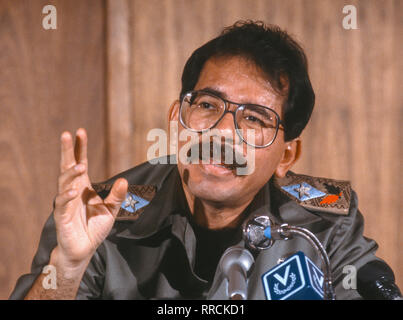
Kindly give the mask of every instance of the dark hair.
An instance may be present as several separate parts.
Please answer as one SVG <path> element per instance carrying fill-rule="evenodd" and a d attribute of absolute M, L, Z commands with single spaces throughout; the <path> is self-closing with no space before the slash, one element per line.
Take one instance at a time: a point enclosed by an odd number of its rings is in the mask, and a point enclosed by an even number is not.
<path fill-rule="evenodd" d="M 282 117 L 285 129 L 285 141 L 289 141 L 299 136 L 309 120 L 314 106 L 315 96 L 309 77 L 306 56 L 301 46 L 284 31 L 277 26 L 267 25 L 260 21 L 251 21 L 239 21 L 227 28 L 217 37 L 195 50 L 184 66 L 182 77 L 181 99 L 186 92 L 194 89 L 205 62 L 212 57 L 227 56 L 242 56 L 252 61 L 266 74 L 274 89 L 281 92 L 286 88 L 284 80 L 288 86 L 287 91 L 288 96 L 283 106 Z"/>

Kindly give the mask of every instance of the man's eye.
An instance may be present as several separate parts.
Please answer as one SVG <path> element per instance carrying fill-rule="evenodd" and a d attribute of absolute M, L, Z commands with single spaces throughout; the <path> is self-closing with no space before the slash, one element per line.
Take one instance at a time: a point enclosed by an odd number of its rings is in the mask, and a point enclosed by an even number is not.
<path fill-rule="evenodd" d="M 250 122 L 254 122 L 260 125 L 264 125 L 263 121 L 262 121 L 259 119 L 253 116 L 246 116 L 245 119 Z"/>
<path fill-rule="evenodd" d="M 199 104 L 200 107 L 204 109 L 215 109 L 215 106 L 211 104 L 206 102 L 203 102 Z"/>

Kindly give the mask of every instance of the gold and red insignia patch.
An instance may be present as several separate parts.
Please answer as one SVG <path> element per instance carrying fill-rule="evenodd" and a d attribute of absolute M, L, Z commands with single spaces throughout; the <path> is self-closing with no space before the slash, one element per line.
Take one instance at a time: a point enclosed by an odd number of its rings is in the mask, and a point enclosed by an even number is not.
<path fill-rule="evenodd" d="M 336 180 L 297 174 L 289 171 L 283 179 L 276 178 L 275 183 L 283 193 L 294 200 L 302 206 L 308 209 L 339 214 L 344 215 L 348 215 L 351 198 L 351 185 L 349 181 Z"/>
<path fill-rule="evenodd" d="M 156 192 L 156 187 L 149 185 L 133 185 L 129 184 L 128 189 L 125 200 L 123 202 L 119 210 L 116 220 L 120 221 L 125 220 L 136 220 L 153 198 Z M 112 187 L 112 184 L 93 183 L 92 186 L 97 193 L 103 198 L 107 197 Z"/>

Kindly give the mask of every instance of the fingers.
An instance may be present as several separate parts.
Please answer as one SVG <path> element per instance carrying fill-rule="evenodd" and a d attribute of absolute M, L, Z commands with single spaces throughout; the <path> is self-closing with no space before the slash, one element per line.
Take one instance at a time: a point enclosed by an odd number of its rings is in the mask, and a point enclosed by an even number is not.
<path fill-rule="evenodd" d="M 74 147 L 73 144 L 73 138 L 70 132 L 66 131 L 62 133 L 61 138 L 61 156 L 60 169 L 62 173 L 79 163 L 86 165 L 88 164 L 87 155 L 87 144 L 88 140 L 86 130 L 81 128 L 76 131 L 76 139 Z"/>
<path fill-rule="evenodd" d="M 80 163 L 76 165 L 75 165 L 64 172 L 59 176 L 58 183 L 58 192 L 61 193 L 65 191 L 70 188 L 71 188 L 71 185 L 75 178 L 81 175 L 86 172 L 86 167 L 84 164 Z"/>
<path fill-rule="evenodd" d="M 62 173 L 70 168 L 76 164 L 76 161 L 74 155 L 73 143 L 73 139 L 70 133 L 66 131 L 62 133 L 61 138 L 61 153 L 60 170 Z"/>
<path fill-rule="evenodd" d="M 82 128 L 81 128 L 77 130 L 76 135 L 76 141 L 74 150 L 75 158 L 77 162 L 77 163 L 81 163 L 87 165 L 88 161 L 87 160 L 87 140 L 88 142 L 86 130 Z"/>
<path fill-rule="evenodd" d="M 117 214 L 122 202 L 124 201 L 126 196 L 128 185 L 128 184 L 127 180 L 123 178 L 119 178 L 119 179 L 115 181 L 110 192 L 108 196 L 104 201 L 105 204 L 108 208 L 115 218 Z"/>

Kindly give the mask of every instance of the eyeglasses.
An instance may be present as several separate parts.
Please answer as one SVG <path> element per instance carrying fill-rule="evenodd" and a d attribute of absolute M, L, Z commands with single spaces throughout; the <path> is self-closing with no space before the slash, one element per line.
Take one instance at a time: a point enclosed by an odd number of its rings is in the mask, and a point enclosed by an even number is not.
<path fill-rule="evenodd" d="M 191 91 L 184 94 L 181 101 L 180 112 L 180 122 L 188 130 L 201 133 L 205 132 L 215 127 L 227 113 L 233 114 L 235 129 L 240 138 L 248 145 L 258 148 L 262 148 L 270 146 L 275 140 L 279 129 L 284 129 L 279 126 L 284 126 L 279 116 L 275 111 L 268 107 L 254 104 L 242 104 L 229 101 L 222 98 L 212 93 L 204 91 Z M 228 104 L 237 105 L 236 111 L 229 111 Z M 253 132 L 253 134 L 248 134 L 248 132 Z"/>

